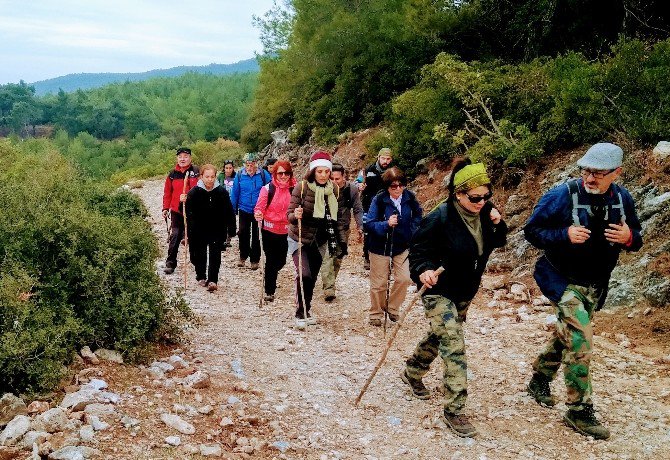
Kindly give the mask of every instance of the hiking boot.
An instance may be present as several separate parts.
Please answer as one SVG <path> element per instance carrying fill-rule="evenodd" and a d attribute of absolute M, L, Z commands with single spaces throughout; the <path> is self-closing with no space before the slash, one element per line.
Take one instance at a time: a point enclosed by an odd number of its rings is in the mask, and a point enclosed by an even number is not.
<path fill-rule="evenodd" d="M 467 416 L 462 414 L 450 414 L 445 410 L 441 419 L 452 431 L 455 434 L 460 437 L 473 437 L 477 434 L 477 430 L 470 422 Z"/>
<path fill-rule="evenodd" d="M 245 267 L 246 260 L 240 259 L 239 259 L 237 263 L 237 267 L 243 268 L 244 267 Z"/>
<path fill-rule="evenodd" d="M 307 323 L 305 319 L 296 317 L 295 320 L 295 325 L 297 329 L 302 330 L 306 329 Z"/>
<path fill-rule="evenodd" d="M 580 410 L 568 409 L 565 413 L 563 418 L 566 424 L 581 434 L 586 436 L 590 436 L 596 439 L 607 439 L 611 436 L 609 430 L 596 419 L 593 406 L 589 405 Z"/>
<path fill-rule="evenodd" d="M 165 265 L 164 272 L 166 274 L 170 274 L 174 273 L 175 269 L 175 263 L 171 261 L 167 261 Z"/>
<path fill-rule="evenodd" d="M 257 270 L 259 267 L 259 262 L 251 262 L 250 266 L 250 270 Z"/>
<path fill-rule="evenodd" d="M 399 318 L 399 315 L 396 314 L 388 313 L 388 317 L 390 321 L 395 323 L 398 322 Z"/>
<path fill-rule="evenodd" d="M 547 407 L 553 407 L 556 403 L 555 399 L 551 394 L 549 378 L 539 373 L 534 373 L 530 381 L 527 386 L 527 393 L 531 396 L 541 405 Z"/>
<path fill-rule="evenodd" d="M 216 291 L 218 288 L 217 283 L 211 282 L 210 281 L 207 285 L 207 290 L 210 292 Z"/>
<path fill-rule="evenodd" d="M 370 318 L 369 323 L 371 326 L 380 327 L 382 326 L 382 320 L 380 319 L 371 319 Z"/>
<path fill-rule="evenodd" d="M 275 298 L 274 294 L 265 294 L 264 297 L 264 301 L 269 302 L 273 302 Z"/>
<path fill-rule="evenodd" d="M 327 294 L 326 296 L 325 294 L 324 300 L 327 302 L 331 302 L 335 300 L 336 298 L 335 294 Z"/>
<path fill-rule="evenodd" d="M 365 270 L 370 270 L 370 261 L 366 259 L 365 261 L 364 259 L 364 265 L 363 265 Z"/>
<path fill-rule="evenodd" d="M 408 376 L 406 369 L 401 373 L 401 380 L 405 383 L 410 386 L 411 391 L 414 397 L 418 399 L 425 400 L 430 399 L 430 391 L 428 390 L 420 379 L 414 379 Z"/>
<path fill-rule="evenodd" d="M 197 281 L 198 285 L 202 287 L 206 287 L 207 285 L 207 281 L 204 279 L 202 279 Z"/>

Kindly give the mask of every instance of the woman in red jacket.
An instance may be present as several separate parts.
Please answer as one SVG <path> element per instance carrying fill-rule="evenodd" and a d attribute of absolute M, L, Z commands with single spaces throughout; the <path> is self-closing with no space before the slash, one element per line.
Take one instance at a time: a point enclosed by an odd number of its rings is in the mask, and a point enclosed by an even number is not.
<path fill-rule="evenodd" d="M 275 163 L 271 182 L 262 187 L 254 211 L 254 215 L 261 228 L 262 241 L 265 254 L 265 264 L 264 277 L 265 295 L 264 300 L 273 302 L 276 289 L 278 273 L 285 264 L 288 250 L 288 242 L 287 238 L 288 228 L 287 211 L 290 203 L 292 190 L 296 183 L 290 162 L 284 160 L 280 160 Z"/>

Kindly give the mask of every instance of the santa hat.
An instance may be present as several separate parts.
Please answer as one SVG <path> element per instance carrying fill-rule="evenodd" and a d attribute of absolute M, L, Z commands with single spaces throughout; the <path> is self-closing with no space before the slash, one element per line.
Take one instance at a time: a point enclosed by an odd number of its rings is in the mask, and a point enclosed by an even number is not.
<path fill-rule="evenodd" d="M 310 160 L 309 167 L 310 171 L 318 167 L 326 167 L 332 170 L 332 164 L 331 157 L 329 153 L 324 151 L 319 151 L 311 155 Z"/>

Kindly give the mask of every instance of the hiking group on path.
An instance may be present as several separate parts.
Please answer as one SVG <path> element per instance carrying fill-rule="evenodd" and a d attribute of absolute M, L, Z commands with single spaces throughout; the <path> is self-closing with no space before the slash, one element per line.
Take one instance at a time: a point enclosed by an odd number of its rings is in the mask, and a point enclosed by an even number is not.
<path fill-rule="evenodd" d="M 418 285 L 429 325 L 427 333 L 410 356 L 400 377 L 417 399 L 430 399 L 430 393 L 421 380 L 438 354 L 443 361 L 443 421 L 457 436 L 472 437 L 478 432 L 464 412 L 467 399 L 467 366 L 463 325 L 470 304 L 477 293 L 491 252 L 506 244 L 507 227 L 499 210 L 492 204 L 493 186 L 484 164 L 458 158 L 453 164 L 446 199 L 426 215 L 413 192 L 407 189 L 407 176 L 392 163 L 392 150 L 381 148 L 376 162 L 363 170 L 355 182 L 348 182 L 344 166 L 332 162 L 330 153 L 320 150 L 311 155 L 306 175 L 297 181 L 291 163 L 281 158 L 268 163 L 268 170 L 259 167 L 255 153 L 245 154 L 243 167 L 236 172 L 232 161 L 227 161 L 218 177 L 215 165 L 193 166 L 189 148 L 177 148 L 177 163 L 164 182 L 163 213 L 170 231 L 165 274 L 175 272 L 179 247 L 184 241 L 196 273 L 196 283 L 210 291 L 216 290 L 222 253 L 236 234 L 239 239 L 238 268 L 263 269 L 263 302 L 275 300 L 278 274 L 290 256 L 295 267 L 295 325 L 300 331 L 318 322 L 311 310 L 315 285 L 321 271 L 325 302 L 336 299 L 336 280 L 343 257 L 347 256 L 352 214 L 360 237 L 364 242 L 364 267 L 370 271 L 369 325 L 378 327 L 404 320 L 400 310 L 412 281 Z M 540 199 L 523 229 L 527 241 L 544 252 L 535 265 L 534 277 L 542 293 L 551 301 L 558 319 L 551 340 L 535 360 L 527 391 L 541 406 L 555 405 L 549 386 L 562 363 L 567 394 L 564 422 L 580 434 L 606 440 L 610 432 L 594 416 L 590 365 L 593 348 L 592 315 L 604 305 L 610 276 L 621 250 L 638 251 L 642 245 L 641 228 L 630 193 L 614 181 L 622 174 L 623 152 L 619 146 L 603 142 L 590 147 L 578 161 L 581 177 L 553 187 Z"/>

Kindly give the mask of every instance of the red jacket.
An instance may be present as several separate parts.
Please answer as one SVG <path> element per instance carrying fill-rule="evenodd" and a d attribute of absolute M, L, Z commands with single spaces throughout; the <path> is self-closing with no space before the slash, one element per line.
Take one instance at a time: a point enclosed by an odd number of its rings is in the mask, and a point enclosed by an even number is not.
<path fill-rule="evenodd" d="M 182 214 L 182 206 L 179 199 L 181 194 L 184 193 L 184 180 L 186 172 L 190 171 L 189 183 L 186 189 L 186 194 L 192 188 L 196 186 L 199 179 L 199 168 L 192 164 L 188 168 L 183 169 L 178 166 L 168 174 L 164 185 L 163 202 L 163 210 L 169 209 L 178 213 Z"/>

